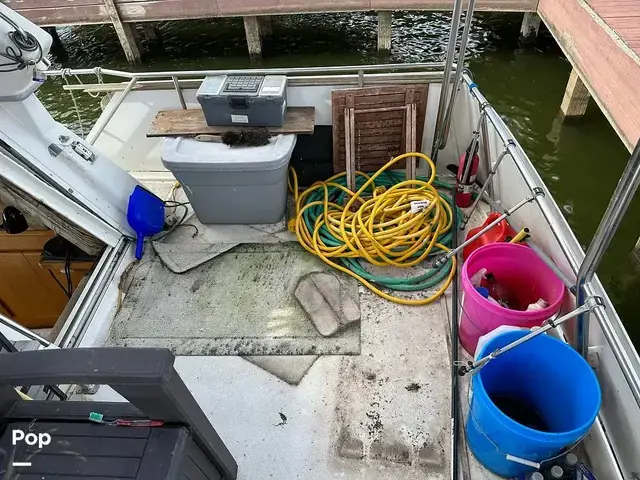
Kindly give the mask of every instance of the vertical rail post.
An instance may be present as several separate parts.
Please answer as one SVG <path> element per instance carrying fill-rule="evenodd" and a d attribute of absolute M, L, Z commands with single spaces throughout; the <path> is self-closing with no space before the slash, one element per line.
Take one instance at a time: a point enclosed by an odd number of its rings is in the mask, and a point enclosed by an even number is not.
<path fill-rule="evenodd" d="M 471 27 L 475 5 L 475 0 L 469 0 L 468 7 L 466 13 L 465 23 L 462 35 L 455 74 L 452 86 L 450 97 L 445 114 L 438 145 L 438 149 L 443 149 L 446 145 L 450 129 L 452 119 L 452 115 L 457 95 L 461 82 L 467 45 Z"/>
<path fill-rule="evenodd" d="M 137 82 L 137 77 L 133 77 L 128 83 L 114 104 L 110 106 L 108 111 L 103 112 L 94 126 L 85 139 L 88 144 L 93 145 L 97 139 L 125 99 Z"/>
<path fill-rule="evenodd" d="M 179 84 L 178 78 L 176 76 L 172 76 L 172 81 L 176 92 L 179 98 L 179 99 L 182 109 L 187 109 L 186 101 L 185 101 L 182 89 Z"/>
<path fill-rule="evenodd" d="M 640 140 L 639 140 L 627 163 L 591 243 L 588 248 L 578 273 L 577 282 L 577 305 L 580 306 L 584 304 L 588 294 L 584 288 L 592 281 L 598 267 L 629 206 L 640 184 Z M 589 326 L 590 320 L 588 312 L 578 316 L 575 344 L 576 348 L 585 358 L 588 352 L 589 340 Z"/>
<path fill-rule="evenodd" d="M 461 15 L 463 0 L 455 0 L 453 8 L 452 18 L 446 56 L 443 79 L 440 94 L 435 128 L 433 142 L 431 152 L 431 158 L 435 161 L 437 158 L 439 135 L 443 119 L 453 63 L 455 55 L 455 49 L 457 41 L 457 36 Z"/>
<path fill-rule="evenodd" d="M 491 170 L 490 149 L 488 127 L 488 122 L 486 114 L 481 123 L 481 136 L 482 156 L 482 160 L 484 164 L 487 175 Z M 494 197 L 494 187 L 493 180 L 487 184 L 487 192 L 489 196 Z M 480 110 L 483 110 L 482 106 Z"/>

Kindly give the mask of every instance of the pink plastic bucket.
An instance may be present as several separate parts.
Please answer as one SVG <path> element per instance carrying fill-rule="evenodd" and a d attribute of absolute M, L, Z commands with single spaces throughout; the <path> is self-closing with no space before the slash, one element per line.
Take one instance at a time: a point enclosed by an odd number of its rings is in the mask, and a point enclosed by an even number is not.
<path fill-rule="evenodd" d="M 509 325 L 528 328 L 540 325 L 560 310 L 564 298 L 565 286 L 549 267 L 529 248 L 521 245 L 508 243 L 494 243 L 479 248 L 472 253 L 464 264 L 461 271 L 462 299 L 462 306 L 459 336 L 461 343 L 467 352 L 474 355 L 479 337 L 488 333 L 502 325 Z M 471 283 L 470 278 L 482 268 L 493 274 L 498 282 L 504 285 L 514 292 L 523 305 L 535 303 L 540 297 L 550 303 L 547 308 L 535 311 L 521 311 L 504 308 L 491 302 L 478 293 Z"/>

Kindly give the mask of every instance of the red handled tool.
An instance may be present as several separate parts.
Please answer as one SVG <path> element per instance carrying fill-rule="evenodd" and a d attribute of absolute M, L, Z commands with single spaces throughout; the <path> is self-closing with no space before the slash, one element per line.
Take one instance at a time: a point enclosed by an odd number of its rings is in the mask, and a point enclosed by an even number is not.
<path fill-rule="evenodd" d="M 479 157 L 478 155 L 479 143 L 474 131 L 474 138 L 464 154 L 461 156 L 456 183 L 457 194 L 456 197 L 456 205 L 461 208 L 466 208 L 471 206 L 473 200 L 472 193 L 479 165 Z"/>

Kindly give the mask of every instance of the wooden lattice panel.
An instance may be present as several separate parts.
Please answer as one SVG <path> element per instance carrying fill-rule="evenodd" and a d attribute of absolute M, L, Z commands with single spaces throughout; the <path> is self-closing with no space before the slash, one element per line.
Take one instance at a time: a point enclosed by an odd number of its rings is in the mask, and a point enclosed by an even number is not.
<path fill-rule="evenodd" d="M 427 95 L 427 85 L 400 85 L 396 86 L 370 87 L 356 89 L 332 91 L 333 159 L 333 168 L 335 173 L 345 171 L 346 166 L 345 129 L 345 108 L 352 106 L 355 110 L 354 122 L 355 126 L 355 166 L 358 171 L 374 171 L 384 165 L 392 158 L 407 151 L 406 144 L 406 110 L 398 108 L 415 103 L 417 111 L 417 148 L 422 144 L 422 133 L 424 129 Z M 397 164 L 397 168 L 404 168 L 405 164 L 403 160 Z M 372 112 L 373 109 L 379 109 L 387 111 Z M 358 110 L 369 110 L 365 113 L 358 113 Z"/>

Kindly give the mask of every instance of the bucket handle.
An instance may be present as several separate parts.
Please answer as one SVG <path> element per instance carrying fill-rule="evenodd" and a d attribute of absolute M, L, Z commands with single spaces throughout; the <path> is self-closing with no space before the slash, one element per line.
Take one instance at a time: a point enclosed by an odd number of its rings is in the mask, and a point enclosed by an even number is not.
<path fill-rule="evenodd" d="M 471 407 L 472 390 L 471 385 L 469 385 L 467 397 L 468 408 L 469 416 L 478 430 L 495 448 L 498 453 L 505 456 L 507 460 L 534 468 L 540 469 L 541 465 L 558 459 L 575 449 L 586 437 L 590 433 L 590 429 L 577 440 L 570 448 L 564 449 L 559 454 L 541 461 L 537 462 L 503 452 L 497 444 L 486 434 L 473 414 Z"/>

